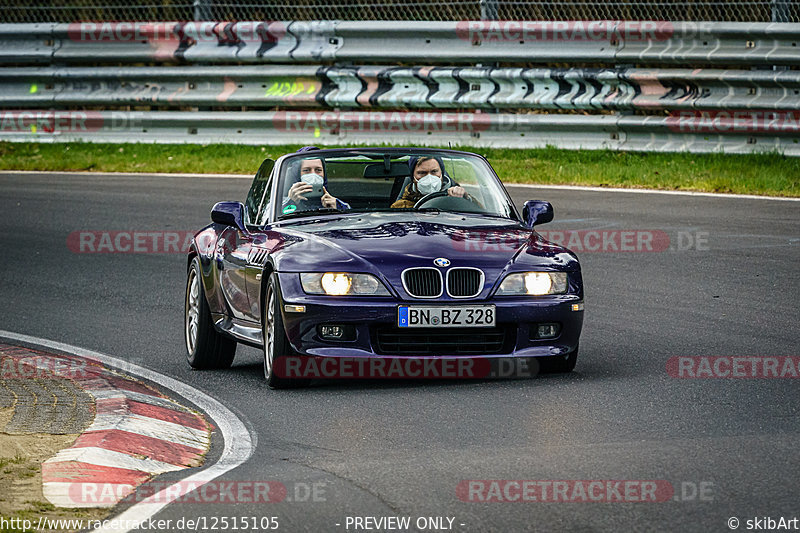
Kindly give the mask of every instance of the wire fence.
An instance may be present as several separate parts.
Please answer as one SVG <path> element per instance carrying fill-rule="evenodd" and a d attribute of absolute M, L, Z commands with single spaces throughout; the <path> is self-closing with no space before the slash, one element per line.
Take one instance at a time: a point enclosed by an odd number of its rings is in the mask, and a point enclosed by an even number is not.
<path fill-rule="evenodd" d="M 65 23 L 81 21 L 171 21 L 192 20 L 215 21 L 258 20 L 359 20 L 436 21 L 484 20 L 651 20 L 749 22 L 800 22 L 800 1 L 796 0 L 531 0 L 377 0 L 370 2 L 363 0 L 296 0 L 292 1 L 246 0 L 132 0 L 0 0 L 0 23 Z"/>

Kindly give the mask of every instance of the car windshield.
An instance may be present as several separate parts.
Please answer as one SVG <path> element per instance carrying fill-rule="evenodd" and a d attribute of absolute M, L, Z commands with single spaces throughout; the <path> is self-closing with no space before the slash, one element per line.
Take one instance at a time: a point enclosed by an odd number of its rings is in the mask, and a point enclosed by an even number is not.
<path fill-rule="evenodd" d="M 351 150 L 347 151 L 303 152 L 285 158 L 277 178 L 276 218 L 281 219 L 304 217 L 326 213 L 354 211 L 361 212 L 442 211 L 482 214 L 508 218 L 517 218 L 502 186 L 485 160 L 475 155 L 446 151 L 377 151 Z"/>

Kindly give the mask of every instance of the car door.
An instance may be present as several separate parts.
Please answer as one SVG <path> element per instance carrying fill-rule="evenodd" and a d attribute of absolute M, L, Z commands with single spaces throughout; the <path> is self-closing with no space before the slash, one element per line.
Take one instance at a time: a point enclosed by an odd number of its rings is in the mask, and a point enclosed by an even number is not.
<path fill-rule="evenodd" d="M 254 227 L 262 222 L 270 200 L 275 161 L 267 158 L 260 167 L 255 177 L 246 201 L 246 223 L 254 226 L 251 238 L 245 270 L 245 275 L 248 298 L 247 319 L 256 322 L 260 322 L 260 302 L 261 274 L 268 257 L 268 250 L 263 245 L 267 238 Z"/>
<path fill-rule="evenodd" d="M 220 279 L 220 286 L 227 303 L 231 310 L 233 318 L 247 320 L 249 315 L 249 303 L 247 291 L 245 272 L 249 252 L 251 248 L 250 235 L 234 227 L 228 227 L 220 235 L 217 242 L 215 255 Z"/>

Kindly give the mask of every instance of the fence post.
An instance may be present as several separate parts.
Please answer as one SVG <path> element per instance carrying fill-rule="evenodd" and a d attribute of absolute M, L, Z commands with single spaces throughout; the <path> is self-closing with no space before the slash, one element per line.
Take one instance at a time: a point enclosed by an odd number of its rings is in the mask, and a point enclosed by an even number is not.
<path fill-rule="evenodd" d="M 193 0 L 193 16 L 195 21 L 208 21 L 212 20 L 211 13 L 212 0 Z"/>
<path fill-rule="evenodd" d="M 480 0 L 481 20 L 497 20 L 498 14 L 498 0 Z"/>
<path fill-rule="evenodd" d="M 790 22 L 789 11 L 789 0 L 771 0 L 771 22 Z"/>

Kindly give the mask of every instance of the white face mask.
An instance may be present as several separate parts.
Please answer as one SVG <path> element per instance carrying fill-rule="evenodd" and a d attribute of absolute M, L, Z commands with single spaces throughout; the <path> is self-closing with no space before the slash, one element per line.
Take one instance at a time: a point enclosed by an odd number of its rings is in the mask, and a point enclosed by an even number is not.
<path fill-rule="evenodd" d="M 437 176 L 430 174 L 428 174 L 417 181 L 416 185 L 418 190 L 422 195 L 426 195 L 431 194 L 440 190 L 442 185 L 442 180 Z"/>
<path fill-rule="evenodd" d="M 310 173 L 301 175 L 301 181 L 315 187 L 323 185 L 324 181 L 323 177 L 317 174 L 313 173 Z"/>

